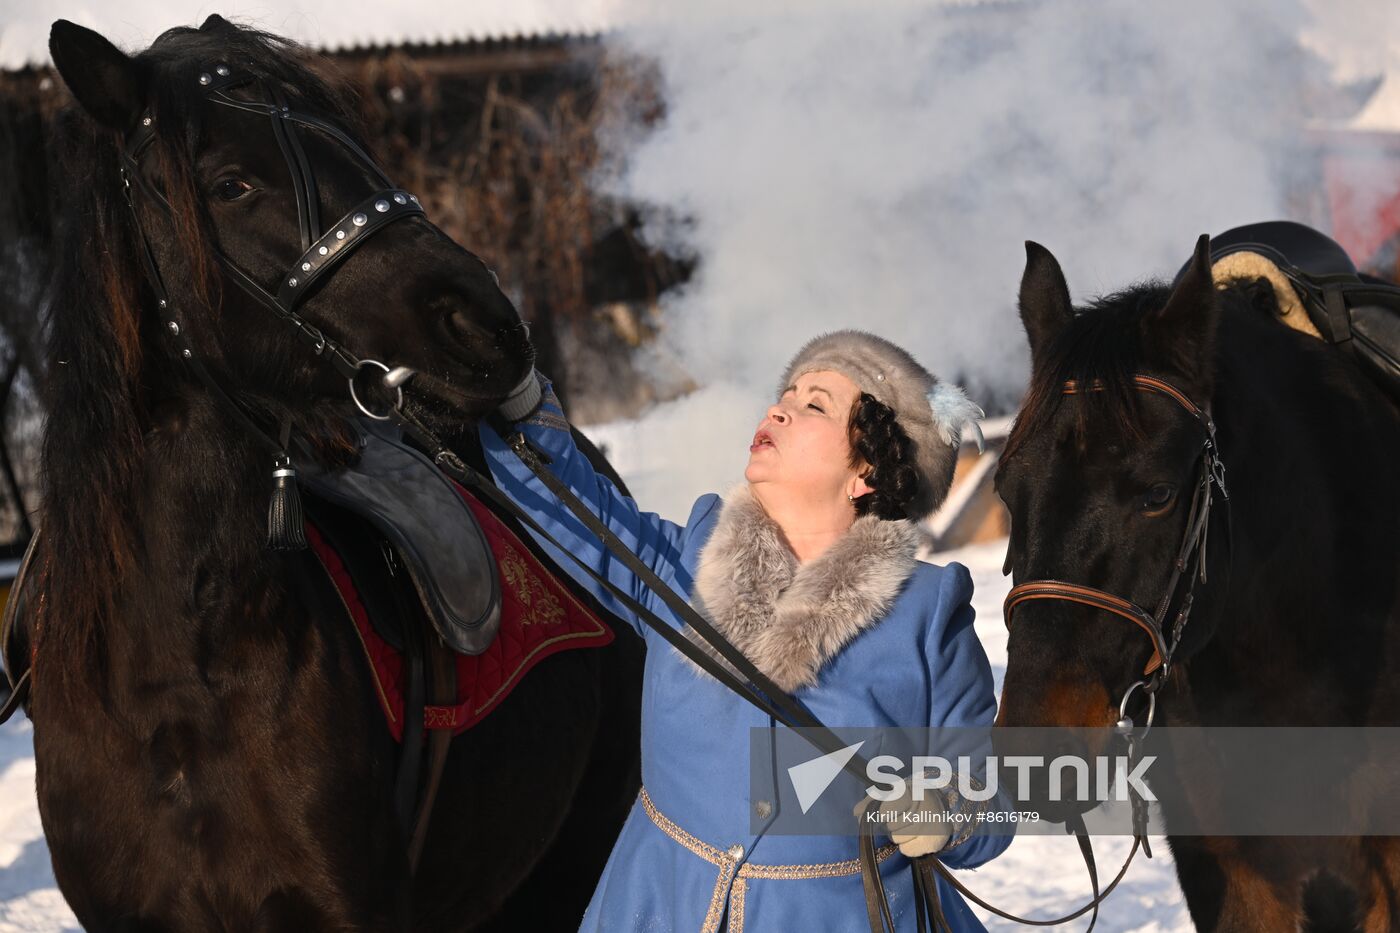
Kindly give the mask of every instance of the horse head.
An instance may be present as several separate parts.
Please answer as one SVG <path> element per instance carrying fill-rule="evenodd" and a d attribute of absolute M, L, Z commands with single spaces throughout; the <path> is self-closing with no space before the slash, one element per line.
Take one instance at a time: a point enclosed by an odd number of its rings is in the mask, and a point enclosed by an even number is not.
<path fill-rule="evenodd" d="M 150 250 L 150 270 L 137 298 L 139 320 L 116 322 L 115 330 L 140 337 L 142 382 L 164 396 L 191 382 L 191 360 L 206 368 L 237 397 L 254 399 L 269 416 L 303 411 L 320 401 L 349 402 L 345 374 L 325 345 L 344 348 L 350 360 L 364 358 L 414 370 L 408 395 L 426 417 L 462 420 L 489 411 L 529 370 L 533 352 L 517 313 L 486 265 L 426 219 L 413 195 L 390 184 L 368 154 L 343 96 L 318 75 L 308 56 L 284 40 L 210 16 L 199 29 L 174 28 L 133 58 L 93 31 L 60 20 L 53 26 L 51 49 L 56 68 L 95 127 L 107 157 L 121 160 L 122 183 L 135 211 L 102 235 L 123 238 L 128 251 Z M 382 368 L 362 373 L 361 393 L 373 393 Z"/>
<path fill-rule="evenodd" d="M 1212 588 L 1223 575 L 1216 549 L 1204 549 L 1204 531 L 1213 525 L 1207 500 L 1213 495 L 1219 523 L 1224 491 L 1210 412 L 1215 380 L 1215 345 L 1219 298 L 1212 280 L 1207 238 L 1201 237 L 1190 264 L 1174 287 L 1149 284 L 1111 295 L 1076 310 L 1060 266 L 1047 250 L 1031 242 L 1018 300 L 1032 355 L 1032 385 L 997 469 L 996 486 L 1012 517 L 1006 567 L 1016 583 L 1008 602 L 1008 664 L 998 724 L 1015 726 L 1103 727 L 1119 721 L 1120 706 L 1142 726 L 1143 702 L 1179 661 L 1209 637 L 1214 624 L 1209 604 Z M 1185 604 L 1190 625 L 1175 626 Z M 1123 701 L 1136 683 L 1143 692 Z"/>
<path fill-rule="evenodd" d="M 43 517 L 47 549 L 63 559 L 41 560 L 44 591 L 60 594 L 69 624 L 52 628 L 44 649 L 69 660 L 57 675 L 79 690 L 103 629 L 120 613 L 115 595 L 159 574 L 182 572 L 200 559 L 258 561 L 264 535 L 271 543 L 270 475 L 289 449 L 330 463 L 354 456 L 344 430 L 357 402 L 379 415 L 399 399 L 382 378 L 390 366 L 415 373 L 402 388 L 402 409 L 434 431 L 459 429 L 493 408 L 530 372 L 534 354 L 524 325 L 485 264 L 429 223 L 411 192 L 391 185 L 366 151 L 342 93 L 318 73 L 311 57 L 285 40 L 210 17 L 200 28 L 174 28 L 132 57 L 93 31 L 59 20 L 51 33 L 52 58 L 78 105 L 60 114 L 53 151 L 59 212 L 48 313 Z"/>

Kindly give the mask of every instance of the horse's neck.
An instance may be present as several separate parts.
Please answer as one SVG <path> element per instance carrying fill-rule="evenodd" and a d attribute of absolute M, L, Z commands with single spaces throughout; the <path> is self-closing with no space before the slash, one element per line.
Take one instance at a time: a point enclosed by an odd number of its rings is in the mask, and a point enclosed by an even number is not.
<path fill-rule="evenodd" d="M 1201 710 L 1210 709 L 1223 678 L 1230 677 L 1229 693 L 1246 705 L 1251 688 L 1270 694 L 1294 689 L 1287 681 L 1306 662 L 1321 670 L 1352 648 L 1340 632 L 1386 621 L 1374 611 L 1375 589 L 1395 574 L 1397 493 L 1393 476 L 1400 430 L 1395 410 L 1333 349 L 1286 330 L 1248 310 L 1228 309 L 1221 322 L 1219 360 L 1214 405 L 1229 494 L 1229 541 L 1224 539 L 1225 521 L 1217 522 L 1209 546 L 1221 557 L 1229 553 L 1228 587 L 1212 639 L 1189 664 Z"/>
<path fill-rule="evenodd" d="M 1348 568 L 1358 538 L 1380 534 L 1393 535 L 1396 502 L 1393 476 L 1400 419 L 1375 388 L 1334 349 L 1265 320 L 1253 320 L 1241 310 L 1222 321 L 1220 378 L 1214 394 L 1222 457 L 1226 462 L 1235 555 L 1246 569 L 1267 570 L 1270 585 L 1257 594 L 1278 593 L 1276 601 L 1287 605 L 1288 581 L 1309 590 L 1336 588 L 1336 576 Z M 1298 572 L 1302 579 L 1278 577 L 1290 571 Z"/>
<path fill-rule="evenodd" d="M 224 624 L 259 625 L 262 615 L 276 607 L 267 594 L 285 575 L 284 565 L 264 550 L 267 502 L 272 486 L 272 459 L 205 400 L 195 397 L 186 400 L 173 428 L 156 427 L 148 434 L 143 457 L 143 480 L 137 503 L 137 532 L 142 560 L 140 572 L 133 575 L 124 597 L 135 604 L 125 617 L 139 621 L 132 633 L 138 640 L 158 643 L 173 631 L 184 637 L 198 629 L 216 630 Z"/>

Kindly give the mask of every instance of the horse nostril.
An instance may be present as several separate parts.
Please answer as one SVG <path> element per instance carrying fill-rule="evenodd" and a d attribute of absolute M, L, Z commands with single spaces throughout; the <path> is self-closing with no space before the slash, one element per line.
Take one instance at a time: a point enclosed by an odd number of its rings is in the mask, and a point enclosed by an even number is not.
<path fill-rule="evenodd" d="M 475 322 L 470 314 L 462 310 L 450 312 L 446 317 L 446 323 L 450 334 L 464 342 L 470 344 L 485 340 L 489 340 L 491 336 L 490 332 Z"/>
<path fill-rule="evenodd" d="M 497 344 L 504 352 L 527 354 L 533 362 L 535 352 L 535 348 L 530 338 L 530 325 L 523 321 L 517 321 L 509 325 L 500 328 L 497 334 Z"/>

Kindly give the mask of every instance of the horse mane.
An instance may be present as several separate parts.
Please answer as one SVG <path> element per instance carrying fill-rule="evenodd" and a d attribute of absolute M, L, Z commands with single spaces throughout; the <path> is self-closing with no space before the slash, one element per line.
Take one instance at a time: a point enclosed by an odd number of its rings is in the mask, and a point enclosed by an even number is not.
<path fill-rule="evenodd" d="M 1171 292 L 1166 283 L 1151 281 L 1100 297 L 1076 311 L 1073 320 L 1050 339 L 1033 371 L 1031 381 L 1002 455 L 1009 458 L 1034 434 L 1046 428 L 1056 416 L 1063 401 L 1063 384 L 1072 380 L 1080 385 L 1099 384 L 1104 390 L 1076 395 L 1075 443 L 1085 444 L 1090 420 L 1107 419 L 1125 434 L 1132 437 L 1141 437 L 1139 395 L 1132 380 L 1134 375 L 1148 367 L 1142 337 L 1142 320 L 1163 308 Z"/>
<path fill-rule="evenodd" d="M 52 272 L 44 314 L 47 366 L 42 392 L 47 419 L 41 454 L 41 538 L 34 567 L 44 606 L 34 625 L 34 648 L 62 661 L 44 669 L 43 678 L 63 691 L 106 687 L 104 639 L 124 577 L 141 565 L 134 509 L 144 464 L 144 437 L 148 422 L 143 396 L 144 373 L 155 365 L 179 366 L 173 357 L 155 361 L 162 322 L 154 316 L 155 299 L 143 276 L 137 235 L 120 176 L 121 135 L 72 107 L 58 116 L 49 149 L 55 177 L 51 198 L 56 219 Z M 213 322 L 221 300 L 211 227 L 192 168 L 200 137 L 202 92 L 196 76 L 220 61 L 247 70 L 356 133 L 350 102 L 313 70 L 303 49 L 279 37 L 213 19 L 202 28 L 170 29 L 134 59 L 150 84 L 148 104 L 160 131 L 146 158 L 155 160 L 165 195 L 172 205 L 194 294 L 181 296 L 181 313 Z"/>

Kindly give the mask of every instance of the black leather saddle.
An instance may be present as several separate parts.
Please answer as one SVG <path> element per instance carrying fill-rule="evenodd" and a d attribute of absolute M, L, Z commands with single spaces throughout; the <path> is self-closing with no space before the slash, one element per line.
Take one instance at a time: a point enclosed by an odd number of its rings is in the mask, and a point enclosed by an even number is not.
<path fill-rule="evenodd" d="M 1292 269 L 1314 277 L 1335 275 L 1357 277 L 1358 273 L 1352 260 L 1340 245 L 1323 233 L 1305 225 L 1290 221 L 1268 221 L 1233 228 L 1211 239 L 1211 257 L 1214 262 L 1233 253 L 1245 251 L 1264 255 L 1285 270 Z"/>
<path fill-rule="evenodd" d="M 1363 372 L 1400 404 L 1400 287 L 1357 271 L 1351 258 L 1340 245 L 1320 231 L 1292 221 L 1270 221 L 1236 227 L 1211 239 L 1211 256 L 1213 263 L 1237 252 L 1257 253 L 1275 264 L 1293 286 L 1310 320 L 1327 341 L 1354 355 Z"/>
<path fill-rule="evenodd" d="M 356 466 L 330 471 L 301 469 L 300 478 L 308 515 L 343 560 L 379 633 L 394 647 L 403 648 L 403 633 L 398 629 L 400 613 L 393 611 L 389 595 L 376 585 L 387 563 L 392 571 L 404 570 L 433 628 L 452 651 L 473 656 L 485 651 L 497 634 L 501 619 L 501 591 L 495 560 L 482 529 L 455 486 L 427 457 L 404 441 L 397 427 L 363 418 L 357 423 L 361 456 Z"/>

